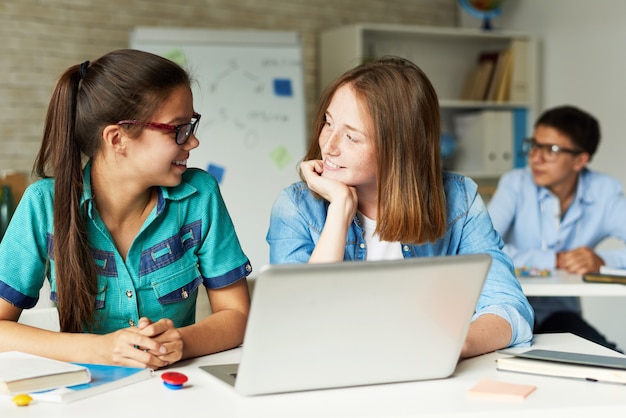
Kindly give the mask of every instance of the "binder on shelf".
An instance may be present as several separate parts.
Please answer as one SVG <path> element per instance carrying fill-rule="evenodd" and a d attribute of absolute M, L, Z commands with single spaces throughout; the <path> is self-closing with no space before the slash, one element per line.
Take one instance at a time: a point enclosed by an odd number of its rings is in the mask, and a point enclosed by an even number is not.
<path fill-rule="evenodd" d="M 483 111 L 465 113 L 456 115 L 454 119 L 458 148 L 455 157 L 454 170 L 472 175 L 480 174 L 493 175 L 499 175 L 513 168 L 513 139 L 514 129 L 513 112 L 509 110 L 487 110 Z"/>

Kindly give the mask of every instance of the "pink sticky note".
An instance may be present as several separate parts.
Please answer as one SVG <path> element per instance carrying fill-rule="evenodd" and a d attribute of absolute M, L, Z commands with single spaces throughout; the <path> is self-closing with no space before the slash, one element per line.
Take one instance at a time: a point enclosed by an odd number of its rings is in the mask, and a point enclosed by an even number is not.
<path fill-rule="evenodd" d="M 487 378 L 482 378 L 476 385 L 469 389 L 467 393 L 469 397 L 484 398 L 522 400 L 531 394 L 537 387 L 533 385 L 520 384 L 505 382 Z"/>

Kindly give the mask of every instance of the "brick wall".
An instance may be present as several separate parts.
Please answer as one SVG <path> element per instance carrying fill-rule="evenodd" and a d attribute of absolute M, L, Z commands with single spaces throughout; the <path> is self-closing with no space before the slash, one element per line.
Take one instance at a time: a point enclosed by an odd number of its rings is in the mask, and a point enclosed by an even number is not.
<path fill-rule="evenodd" d="M 0 133 L 0 170 L 11 169 L 29 173 L 40 144 L 45 113 L 50 93 L 58 76 L 69 66 L 90 59 L 96 58 L 111 50 L 128 47 L 130 30 L 136 26 L 164 26 L 221 29 L 258 29 L 298 31 L 302 34 L 307 112 L 311 111 L 317 97 L 317 32 L 323 29 L 358 22 L 395 23 L 440 26 L 454 26 L 457 18 L 457 0 L 182 0 L 178 2 L 159 0 L 1 0 L 0 5 Z"/>

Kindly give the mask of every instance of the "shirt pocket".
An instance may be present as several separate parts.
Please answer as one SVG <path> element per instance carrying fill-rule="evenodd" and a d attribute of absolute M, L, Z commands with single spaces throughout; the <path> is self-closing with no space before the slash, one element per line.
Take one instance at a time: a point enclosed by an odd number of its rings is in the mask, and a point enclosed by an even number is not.
<path fill-rule="evenodd" d="M 165 305 L 188 300 L 191 296 L 195 296 L 195 293 L 202 282 L 202 278 L 196 264 L 179 271 L 176 275 L 169 275 L 159 280 L 153 280 L 151 283 L 152 288 L 160 304 Z"/>
<path fill-rule="evenodd" d="M 186 326 L 195 322 L 195 309 L 198 289 L 203 281 L 203 280 L 196 262 L 173 273 L 172 269 L 168 268 L 159 270 L 159 275 L 150 281 L 150 285 L 160 307 L 162 316 L 171 319 L 174 323 L 176 327 Z M 164 270 L 169 270 L 168 274 L 163 274 Z"/>
<path fill-rule="evenodd" d="M 95 304 L 95 309 L 98 310 L 104 309 L 105 305 L 106 297 L 106 292 L 108 284 L 107 278 L 99 275 L 97 277 L 97 290 Z M 50 283 L 51 289 L 50 296 L 50 300 L 56 304 L 58 303 L 57 288 L 57 284 L 56 275 L 52 272 Z"/>

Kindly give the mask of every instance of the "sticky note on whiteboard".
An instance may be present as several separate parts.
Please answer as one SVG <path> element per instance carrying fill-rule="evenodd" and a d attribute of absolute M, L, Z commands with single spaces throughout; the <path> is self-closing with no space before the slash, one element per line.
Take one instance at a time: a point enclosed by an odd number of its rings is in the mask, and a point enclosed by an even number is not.
<path fill-rule="evenodd" d="M 290 79 L 280 79 L 276 78 L 278 79 L 274 79 L 274 92 L 276 96 L 291 97 L 293 94 L 292 88 L 292 84 Z"/>
<path fill-rule="evenodd" d="M 278 168 L 283 168 L 292 160 L 291 155 L 288 150 L 285 146 L 280 146 L 270 151 L 270 158 Z"/>
<path fill-rule="evenodd" d="M 175 48 L 168 51 L 163 54 L 163 57 L 168 59 L 174 62 L 180 66 L 184 68 L 187 64 L 187 59 L 185 55 L 182 50 L 178 48 Z"/>
<path fill-rule="evenodd" d="M 217 180 L 218 184 L 221 184 L 225 170 L 224 167 L 214 164 L 210 163 L 207 168 L 207 172 L 213 176 Z"/>

